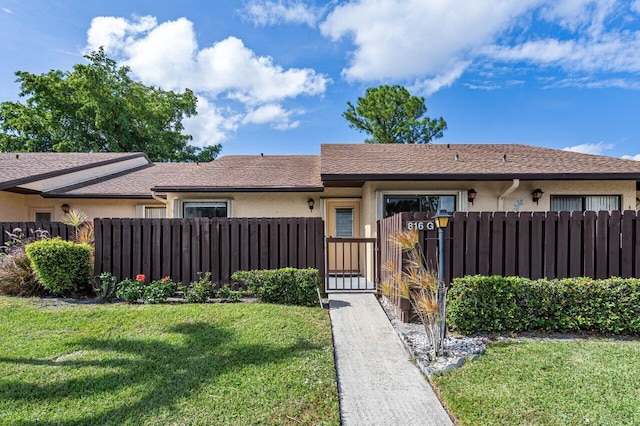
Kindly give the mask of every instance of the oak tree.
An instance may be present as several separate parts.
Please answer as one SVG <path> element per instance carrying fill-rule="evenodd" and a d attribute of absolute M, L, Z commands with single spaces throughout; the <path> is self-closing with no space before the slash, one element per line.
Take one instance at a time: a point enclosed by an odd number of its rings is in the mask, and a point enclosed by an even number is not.
<path fill-rule="evenodd" d="M 120 66 L 101 49 L 86 56 L 88 64 L 76 64 L 71 71 L 53 70 L 40 75 L 20 71 L 16 72 L 20 86 L 20 96 L 27 99 L 23 102 L 0 102 L 0 151 L 53 152 L 145 152 L 152 161 L 207 161 L 216 157 L 220 149 L 220 145 L 199 148 L 189 144 L 193 137 L 183 133 L 182 119 L 196 115 L 196 96 L 188 88 L 182 93 L 167 91 L 132 80 L 128 66 Z"/>

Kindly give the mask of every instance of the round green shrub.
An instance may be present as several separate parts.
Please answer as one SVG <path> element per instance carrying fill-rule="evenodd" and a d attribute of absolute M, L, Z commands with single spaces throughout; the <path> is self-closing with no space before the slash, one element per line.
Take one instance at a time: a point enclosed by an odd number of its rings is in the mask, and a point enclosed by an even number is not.
<path fill-rule="evenodd" d="M 88 291 L 91 287 L 90 281 L 92 273 L 91 256 L 92 248 L 87 244 L 79 244 L 58 238 L 35 241 L 25 246 L 26 253 L 42 286 L 52 293 L 57 295 Z"/>

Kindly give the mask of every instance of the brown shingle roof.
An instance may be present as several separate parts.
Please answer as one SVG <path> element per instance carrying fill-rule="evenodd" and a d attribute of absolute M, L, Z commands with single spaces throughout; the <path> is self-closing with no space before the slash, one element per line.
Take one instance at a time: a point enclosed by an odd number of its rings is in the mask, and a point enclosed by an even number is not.
<path fill-rule="evenodd" d="M 640 162 L 610 157 L 516 144 L 449 144 L 404 145 L 398 144 L 324 144 L 321 149 L 321 170 L 323 181 L 393 179 L 508 179 L 512 178 L 561 179 L 640 179 Z"/>
<path fill-rule="evenodd" d="M 222 157 L 210 163 L 200 165 L 199 169 L 195 169 L 169 184 L 156 184 L 154 189 L 160 191 L 257 191 L 297 190 L 302 191 L 322 190 L 322 183 L 320 179 L 320 158 L 316 156 L 301 155 L 283 156 L 278 155 L 252 156 L 238 156 L 234 155 Z"/>
<path fill-rule="evenodd" d="M 42 195 L 52 197 L 79 197 L 150 198 L 152 189 L 159 192 L 180 191 L 202 192 L 243 191 L 322 191 L 324 182 L 329 185 L 352 181 L 420 179 L 424 180 L 523 179 L 640 179 L 640 162 L 516 144 L 453 144 L 401 145 L 351 144 L 323 144 L 320 156 L 293 155 L 289 156 L 224 156 L 210 163 L 157 163 L 52 191 Z M 145 155 L 141 154 L 98 153 L 92 154 L 64 153 L 21 153 L 17 160 L 14 154 L 0 154 L 0 189 L 13 187 L 19 181 L 28 182 L 102 164 Z"/>
<path fill-rule="evenodd" d="M 52 177 L 59 176 L 64 174 L 125 160 L 130 158 L 145 157 L 144 153 L 0 153 L 0 189 L 10 188 L 22 184 Z"/>

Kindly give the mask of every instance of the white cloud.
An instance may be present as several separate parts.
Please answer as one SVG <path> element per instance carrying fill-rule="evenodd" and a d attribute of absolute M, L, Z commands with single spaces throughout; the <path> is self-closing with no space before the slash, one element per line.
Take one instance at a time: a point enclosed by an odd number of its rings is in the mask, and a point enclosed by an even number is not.
<path fill-rule="evenodd" d="M 632 12 L 640 14 L 640 0 L 625 3 L 618 0 L 501 0 L 491 1 L 459 0 L 454 2 L 447 0 L 346 0 L 335 8 L 320 25 L 322 34 L 332 40 L 349 39 L 355 47 L 348 57 L 350 62 L 343 70 L 343 77 L 349 81 L 384 82 L 394 81 L 411 84 L 428 94 L 451 85 L 467 72 L 486 68 L 489 63 L 497 70 L 507 69 L 492 78 L 512 78 L 514 63 L 521 69 L 524 65 L 534 72 L 546 68 L 555 68 L 565 72 L 567 80 L 586 77 L 594 84 L 585 87 L 633 87 L 640 71 L 640 31 Z M 481 85 L 487 87 L 508 86 L 501 81 Z M 630 75 L 605 75 L 625 73 Z M 468 64 L 462 70 L 460 64 Z"/>
<path fill-rule="evenodd" d="M 528 62 L 544 66 L 548 65 L 561 67 L 568 71 L 579 72 L 627 72 L 634 73 L 640 71 L 640 32 L 635 33 L 615 34 L 604 35 L 598 41 L 588 40 L 568 40 L 546 39 L 526 42 L 512 47 L 508 46 L 491 46 L 485 49 L 484 53 L 494 59 L 512 62 Z"/>
<path fill-rule="evenodd" d="M 390 0 L 361 0 L 348 2 L 334 9 L 320 27 L 323 34 L 334 41 L 350 35 L 356 47 L 350 66 L 342 72 L 348 80 L 364 80 L 401 79 L 455 75 L 459 65 L 475 55 L 473 51 L 494 41 L 497 36 L 514 23 L 514 19 L 529 10 L 534 1 L 495 0 L 490 2 L 480 2 L 472 0 L 460 0 L 453 2 L 446 0 L 408 0 L 401 2 Z"/>
<path fill-rule="evenodd" d="M 416 90 L 428 96 L 443 88 L 451 86 L 456 80 L 458 80 L 469 64 L 468 62 L 462 62 L 457 64 L 453 64 L 450 70 L 443 74 L 437 75 L 433 78 L 421 81 L 417 81 L 412 87 L 411 90 Z"/>
<path fill-rule="evenodd" d="M 216 94 L 224 91 L 228 92 L 230 97 L 250 104 L 272 102 L 302 95 L 316 95 L 324 93 L 330 80 L 326 77 L 308 68 L 303 69 L 293 68 L 285 70 L 281 67 L 274 64 L 271 57 L 258 57 L 238 39 L 234 37 L 230 37 L 209 48 L 200 51 L 197 58 L 198 73 L 204 77 L 200 80 L 196 90 L 203 90 Z"/>
<path fill-rule="evenodd" d="M 13 11 L 10 9 L 5 7 L 1 7 L 3 8 L 1 9 L 4 13 L 9 14 L 13 14 Z"/>
<path fill-rule="evenodd" d="M 265 124 L 272 123 L 273 127 L 279 130 L 285 130 L 298 127 L 299 125 L 299 121 L 291 121 L 291 117 L 295 114 L 293 111 L 288 111 L 284 109 L 279 105 L 275 104 L 268 104 L 251 111 L 245 116 L 243 121 L 244 123 L 261 124 Z"/>
<path fill-rule="evenodd" d="M 198 116 L 190 121 L 189 129 L 193 129 L 194 139 L 220 141 L 239 126 L 260 119 L 260 124 L 268 124 L 280 129 L 293 128 L 298 124 L 289 119 L 295 112 L 287 111 L 278 103 L 295 97 L 323 95 L 331 79 L 308 68 L 284 68 L 276 64 L 271 57 L 257 55 L 236 37 L 229 37 L 204 48 L 198 46 L 192 21 L 183 18 L 158 24 L 154 17 L 146 16 L 130 20 L 113 17 L 99 17 L 94 19 L 88 33 L 87 51 L 103 46 L 110 55 L 116 57 L 131 68 L 133 74 L 145 83 L 155 85 L 170 90 L 181 91 L 188 87 L 199 95 Z M 241 112 L 221 109 L 215 105 L 225 99 L 241 103 Z M 202 125 L 202 115 L 211 120 L 211 125 Z M 248 120 L 241 119 L 243 114 L 247 114 Z"/>
<path fill-rule="evenodd" d="M 627 159 L 631 160 L 640 161 L 640 154 L 637 154 L 632 156 L 628 155 L 623 155 L 622 157 L 623 159 Z"/>
<path fill-rule="evenodd" d="M 122 49 L 127 43 L 132 41 L 134 36 L 152 29 L 158 25 L 155 17 L 147 16 L 138 18 L 133 22 L 117 17 L 100 16 L 92 19 L 91 25 L 87 33 L 87 45 L 85 51 L 92 51 L 96 50 L 100 47 L 104 47 L 106 51 L 116 51 Z"/>
<path fill-rule="evenodd" d="M 563 150 L 568 151 L 589 154 L 600 155 L 604 155 L 604 152 L 613 149 L 615 145 L 613 144 L 607 144 L 602 141 L 601 142 L 589 144 L 581 144 L 569 147 L 563 148 Z"/>
<path fill-rule="evenodd" d="M 593 89 L 615 88 L 627 90 L 640 90 L 640 81 L 620 78 L 602 79 L 595 79 L 591 77 L 581 77 L 577 78 L 568 78 L 551 81 L 545 86 L 542 88 L 558 88 L 575 87 Z"/>
<path fill-rule="evenodd" d="M 242 116 L 228 109 L 218 108 L 203 97 L 198 97 L 198 106 L 197 104 L 198 115 L 184 119 L 183 124 L 185 128 L 185 133 L 193 135 L 193 145 L 201 147 L 212 145 L 225 141 L 231 133 L 236 131 L 242 119 Z"/>
<path fill-rule="evenodd" d="M 251 22 L 256 26 L 270 26 L 283 23 L 296 24 L 305 24 L 313 28 L 320 17 L 321 11 L 315 7 L 309 6 L 303 2 L 298 0 L 280 0 L 276 1 L 266 0 L 251 0 L 244 8 L 239 11 L 245 19 Z"/>
<path fill-rule="evenodd" d="M 604 28 L 605 22 L 615 8 L 617 0 L 558 0 L 550 2 L 547 6 L 542 8 L 541 15 L 543 18 L 556 23 L 564 28 L 574 32 L 580 29 L 584 29 L 593 36 L 600 34 Z"/>

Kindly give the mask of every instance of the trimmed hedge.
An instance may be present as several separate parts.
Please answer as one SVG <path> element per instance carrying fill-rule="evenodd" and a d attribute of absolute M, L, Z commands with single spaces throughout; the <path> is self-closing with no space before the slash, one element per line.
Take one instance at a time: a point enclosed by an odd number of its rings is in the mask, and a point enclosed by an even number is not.
<path fill-rule="evenodd" d="M 90 278 L 92 274 L 91 259 L 92 248 L 87 244 L 79 244 L 57 238 L 36 241 L 25 246 L 26 253 L 42 286 L 54 294 L 63 294 L 88 291 L 91 287 Z"/>
<path fill-rule="evenodd" d="M 448 294 L 448 321 L 453 328 L 464 334 L 480 332 L 521 332 L 525 331 L 568 332 L 589 332 L 624 335 L 640 335 L 640 279 L 629 279 L 613 278 L 601 280 L 586 278 L 570 278 L 559 280 L 532 280 L 518 277 L 482 276 L 469 276 L 454 280 Z"/>
<path fill-rule="evenodd" d="M 276 303 L 308 306 L 312 306 L 318 303 L 317 289 L 320 284 L 320 277 L 317 269 L 307 269 L 284 268 L 275 270 L 236 271 L 231 277 L 233 281 L 247 285 L 249 292 L 256 296 L 260 301 L 268 303 Z"/>

